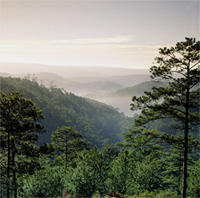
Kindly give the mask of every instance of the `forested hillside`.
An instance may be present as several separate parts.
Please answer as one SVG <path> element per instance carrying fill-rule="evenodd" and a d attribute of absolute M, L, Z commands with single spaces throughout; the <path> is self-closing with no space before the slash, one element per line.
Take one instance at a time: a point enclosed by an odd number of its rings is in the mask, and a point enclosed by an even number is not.
<path fill-rule="evenodd" d="M 134 198 L 153 197 L 180 197 L 184 198 L 195 197 L 200 197 L 200 177 L 199 173 L 200 165 L 200 144 L 198 131 L 200 118 L 199 110 L 200 106 L 199 98 L 200 94 L 198 87 L 200 74 L 199 65 L 199 55 L 200 43 L 194 38 L 186 38 L 186 42 L 178 42 L 175 47 L 158 49 L 160 56 L 155 58 L 155 65 L 150 68 L 152 78 L 156 82 L 146 82 L 134 87 L 125 89 L 111 94 L 115 97 L 132 96 L 132 100 L 129 104 L 132 110 L 138 113 L 133 120 L 124 116 L 112 107 L 92 100 L 76 96 L 52 85 L 48 88 L 34 80 L 7 77 L 1 77 L 0 107 L 0 118 L 1 148 L 0 153 L 1 161 L 0 165 L 1 171 L 1 197 L 39 197 L 64 197 L 74 198 L 83 197 L 129 197 Z"/>
<path fill-rule="evenodd" d="M 52 86 L 50 88 L 46 88 L 43 84 L 39 85 L 36 81 L 32 81 L 26 78 L 22 79 L 18 78 L 7 78 L 1 77 L 1 91 L 7 94 L 12 91 L 17 91 L 25 97 L 31 99 L 35 105 L 41 109 L 45 117 L 42 124 L 45 126 L 46 133 L 40 134 L 39 138 L 39 142 L 50 142 L 51 138 L 51 134 L 57 127 L 66 126 L 71 126 L 75 129 L 82 133 L 85 139 L 95 145 L 101 146 L 105 144 L 113 144 L 117 142 L 122 140 L 122 135 L 123 129 L 125 129 L 124 125 L 126 122 L 126 127 L 128 127 L 127 122 L 131 123 L 129 119 L 122 114 L 118 113 L 113 107 L 88 99 L 76 96 L 72 93 L 68 93 L 63 89 L 59 89 Z"/>

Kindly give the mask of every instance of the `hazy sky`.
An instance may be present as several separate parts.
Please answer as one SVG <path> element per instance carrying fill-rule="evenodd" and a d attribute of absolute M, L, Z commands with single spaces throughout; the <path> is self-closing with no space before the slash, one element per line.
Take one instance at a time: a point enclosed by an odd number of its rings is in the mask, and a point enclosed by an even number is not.
<path fill-rule="evenodd" d="M 164 1 L 160 0 L 150 1 L 134 1 L 94 0 L 86 1 L 82 0 L 76 1 L 42 0 L 44 1 L 16 0 L 0 0 L 0 62 L 23 62 L 40 63 L 54 65 L 100 66 L 109 66 L 126 67 L 146 69 L 150 67 L 153 60 L 157 54 L 159 47 L 175 45 L 179 41 L 183 41 L 185 37 L 196 37 L 198 40 L 200 35 L 199 14 L 200 10 L 199 1 Z"/>

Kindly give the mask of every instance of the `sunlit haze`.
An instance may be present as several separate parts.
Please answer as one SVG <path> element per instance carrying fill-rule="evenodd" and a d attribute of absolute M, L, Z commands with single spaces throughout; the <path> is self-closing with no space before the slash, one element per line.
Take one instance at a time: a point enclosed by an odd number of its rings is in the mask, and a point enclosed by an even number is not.
<path fill-rule="evenodd" d="M 199 1 L 115 1 L 35 1 L 16 1 L 1 0 L 0 4 L 1 8 L 0 27 L 0 62 L 21 63 L 35 63 L 51 65 L 90 66 L 104 66 L 149 69 L 152 64 L 153 60 L 158 54 L 158 48 L 166 46 L 174 45 L 179 41 L 183 41 L 185 37 L 195 37 L 199 40 Z"/>

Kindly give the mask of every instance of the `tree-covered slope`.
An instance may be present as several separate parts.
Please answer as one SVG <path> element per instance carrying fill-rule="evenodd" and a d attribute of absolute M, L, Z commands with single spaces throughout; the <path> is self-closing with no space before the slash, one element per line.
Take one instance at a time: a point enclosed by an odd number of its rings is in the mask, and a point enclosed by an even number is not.
<path fill-rule="evenodd" d="M 119 113 L 115 109 L 110 106 L 91 100 L 84 98 L 73 95 L 75 94 L 68 93 L 63 89 L 59 89 L 52 86 L 50 88 L 46 88 L 44 85 L 40 85 L 35 81 L 31 81 L 26 78 L 22 79 L 18 78 L 7 78 L 1 77 L 1 91 L 7 94 L 12 91 L 17 91 L 21 94 L 26 98 L 30 98 L 36 106 L 42 110 L 45 117 L 43 124 L 45 127 L 46 133 L 40 135 L 39 142 L 50 142 L 51 136 L 52 131 L 56 130 L 57 127 L 66 126 L 72 126 L 76 130 L 82 133 L 85 139 L 93 144 L 96 144 L 100 146 L 104 143 L 114 143 L 121 140 L 121 137 L 123 125 L 128 119 L 124 115 Z"/>

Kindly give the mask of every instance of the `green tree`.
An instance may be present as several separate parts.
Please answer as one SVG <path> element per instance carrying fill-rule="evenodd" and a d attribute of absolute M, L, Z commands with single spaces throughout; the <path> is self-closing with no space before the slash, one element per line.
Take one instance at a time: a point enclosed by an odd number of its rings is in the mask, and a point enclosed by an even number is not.
<path fill-rule="evenodd" d="M 159 190 L 163 189 L 163 170 L 165 169 L 165 165 L 164 161 L 158 158 L 156 158 L 154 154 L 150 154 L 146 156 L 143 156 L 142 160 L 138 160 L 136 163 L 136 166 L 135 171 L 136 177 L 135 181 L 137 185 L 135 186 L 134 191 L 138 194 L 142 192 L 148 191 L 149 192 L 159 191 Z"/>
<path fill-rule="evenodd" d="M 165 166 L 164 162 L 161 158 L 160 152 L 158 152 L 156 148 L 155 152 L 153 149 L 149 153 L 149 148 L 146 150 L 136 151 L 135 148 L 129 148 L 129 152 L 126 147 L 124 152 L 119 154 L 117 158 L 112 162 L 110 175 L 109 178 L 111 179 L 110 183 L 111 189 L 109 190 L 119 192 L 123 194 L 133 195 L 137 195 L 142 192 L 148 191 L 152 192 L 156 190 L 162 189 L 163 183 L 162 174 L 163 176 L 163 171 Z"/>
<path fill-rule="evenodd" d="M 64 188 L 64 184 L 62 178 L 67 174 L 66 171 L 65 167 L 61 166 L 63 167 L 58 166 L 52 167 L 50 165 L 46 165 L 43 169 L 40 170 L 36 170 L 33 175 L 26 174 L 19 178 L 19 181 L 20 187 L 18 190 L 19 197 L 32 197 L 36 198 L 47 197 L 57 197 L 61 195 L 62 195 L 62 191 Z"/>
<path fill-rule="evenodd" d="M 124 142 L 122 143 L 117 143 L 118 146 L 130 148 L 134 150 L 140 154 L 145 156 L 153 153 L 155 156 L 160 155 L 163 148 L 160 144 L 157 143 L 161 141 L 159 141 L 161 137 L 161 133 L 155 130 L 156 129 L 150 130 L 149 130 L 145 128 L 135 128 L 137 129 L 130 130 L 128 134 L 127 132 L 124 136 Z"/>
<path fill-rule="evenodd" d="M 167 87 L 153 87 L 153 92 L 145 92 L 145 96 L 139 97 L 133 97 L 132 102 L 133 100 L 132 109 L 134 110 L 138 108 L 142 110 L 140 116 L 135 122 L 136 126 L 141 126 L 154 120 L 161 119 L 165 119 L 170 118 L 175 120 L 177 124 L 175 125 L 176 129 L 183 131 L 184 135 L 184 153 L 183 174 L 182 197 L 186 197 L 187 181 L 188 148 L 188 143 L 189 133 L 195 125 L 198 125 L 200 118 L 200 114 L 198 113 L 199 105 L 198 99 L 200 94 L 195 88 L 199 82 L 199 48 L 200 43 L 194 38 L 186 38 L 186 41 L 178 42 L 175 47 L 166 48 L 166 47 L 159 49 L 160 56 L 155 58 L 155 64 L 150 69 L 151 74 L 151 78 L 157 81 L 161 81 L 167 83 Z"/>
<path fill-rule="evenodd" d="M 128 192 L 128 187 L 129 189 L 130 184 L 133 185 L 136 183 L 134 182 L 135 176 L 135 156 L 126 149 L 125 150 L 123 153 L 119 153 L 119 154 L 116 159 L 112 162 L 111 166 L 110 177 L 109 175 L 110 180 L 107 181 L 109 188 L 110 186 L 109 192 L 115 191 L 120 193 L 125 194 Z"/>
<path fill-rule="evenodd" d="M 66 189 L 68 189 L 71 194 L 75 197 L 91 197 L 97 190 L 101 195 L 101 196 L 105 195 L 107 191 L 106 192 L 106 187 L 107 187 L 105 182 L 108 176 L 109 164 L 105 159 L 105 157 L 102 153 L 98 151 L 96 145 L 93 149 L 89 150 L 83 150 L 82 152 L 78 154 L 78 158 L 76 160 L 76 168 L 74 168 L 70 171 L 71 173 L 66 180 Z"/>
<path fill-rule="evenodd" d="M 191 197 L 200 197 L 200 171 L 199 173 L 200 167 L 200 158 L 199 160 L 195 162 L 195 163 L 191 169 L 191 171 L 188 178 L 188 190 L 187 195 Z"/>
<path fill-rule="evenodd" d="M 171 189 L 172 193 L 173 191 L 175 192 L 179 194 L 177 195 L 181 195 L 181 187 L 182 177 L 184 156 L 183 154 L 184 146 L 184 137 L 183 135 L 173 136 L 175 135 L 169 136 L 163 135 L 163 139 L 171 145 L 171 148 L 167 149 L 166 150 L 165 155 L 165 159 L 164 159 L 167 165 L 166 170 L 164 174 L 164 181 L 166 189 Z M 198 140 L 191 136 L 189 136 L 188 141 L 188 153 L 191 155 L 188 155 L 188 167 L 191 171 L 191 168 L 194 164 L 194 160 L 196 160 L 196 152 L 191 152 L 194 150 L 198 150 L 199 146 L 200 145 Z"/>
<path fill-rule="evenodd" d="M 105 145 L 101 151 L 101 152 L 103 155 L 105 159 L 108 163 L 110 163 L 116 158 L 119 153 L 120 152 L 116 149 L 118 148 L 112 145 Z"/>
<path fill-rule="evenodd" d="M 75 131 L 72 127 L 68 127 L 62 126 L 52 133 L 52 138 L 51 136 L 52 142 L 52 144 L 57 156 L 64 155 L 65 163 L 64 163 L 67 168 L 67 166 L 68 162 L 73 159 L 76 155 L 76 152 L 80 151 L 87 147 L 88 143 L 85 140 L 81 139 L 83 137 L 82 134 L 77 131 Z M 58 158 L 57 161 L 61 159 L 59 158 Z"/>
<path fill-rule="evenodd" d="M 7 197 L 10 197 L 12 192 L 11 190 L 12 188 L 15 197 L 17 197 L 17 172 L 19 168 L 27 159 L 27 157 L 32 157 L 38 154 L 38 148 L 35 144 L 38 138 L 38 133 L 41 133 L 43 130 L 43 126 L 38 123 L 39 120 L 44 119 L 42 113 L 30 100 L 25 98 L 17 92 L 12 92 L 7 96 L 2 92 L 0 92 L 0 119 L 1 151 L 1 155 L 2 159 L 1 166 L 5 174 L 3 179 L 6 184 L 6 193 Z M 10 182 L 12 178 L 12 183 Z"/>

